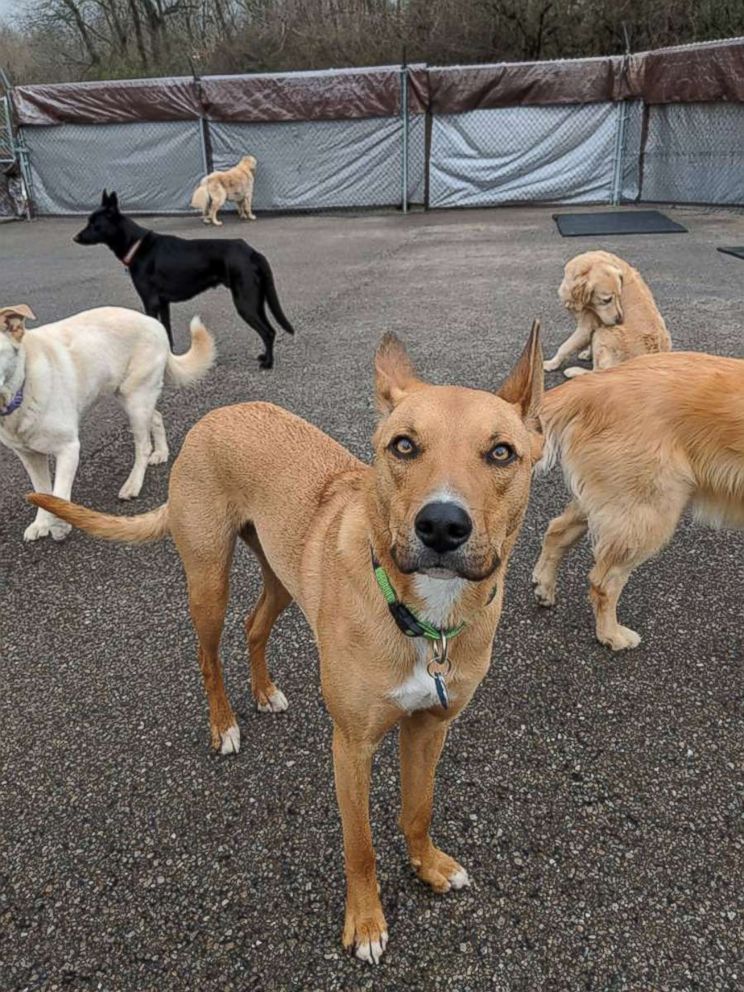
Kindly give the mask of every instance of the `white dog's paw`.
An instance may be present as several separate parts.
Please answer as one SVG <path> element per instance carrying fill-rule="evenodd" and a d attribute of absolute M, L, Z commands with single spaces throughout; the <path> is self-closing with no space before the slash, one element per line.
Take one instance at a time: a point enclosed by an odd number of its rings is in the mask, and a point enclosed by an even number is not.
<path fill-rule="evenodd" d="M 253 213 L 249 213 L 251 214 L 248 214 L 248 219 L 252 221 L 254 221 L 257 219 L 255 215 Z"/>
<path fill-rule="evenodd" d="M 618 651 L 637 648 L 641 641 L 640 635 L 631 629 L 619 624 L 616 629 L 609 634 L 603 637 L 598 637 L 601 643 L 609 647 L 614 651 Z"/>
<path fill-rule="evenodd" d="M 583 360 L 586 361 L 590 360 L 592 356 L 592 352 L 591 347 L 589 347 L 579 352 L 577 356 L 579 360 Z"/>
<path fill-rule="evenodd" d="M 220 753 L 223 755 L 238 754 L 240 750 L 240 730 L 236 723 L 220 734 L 221 742 Z"/>
<path fill-rule="evenodd" d="M 148 460 L 148 465 L 156 465 L 166 463 L 170 454 L 167 448 L 163 451 L 154 450 Z"/>
<path fill-rule="evenodd" d="M 123 485 L 118 494 L 118 498 L 122 500 L 129 500 L 138 497 L 141 489 L 141 487 L 127 480 L 127 482 Z"/>
<path fill-rule="evenodd" d="M 274 713 L 287 711 L 288 707 L 288 700 L 282 691 L 276 688 L 268 695 L 262 694 L 256 701 L 257 708 L 259 712 L 266 713 L 272 712 Z"/>
<path fill-rule="evenodd" d="M 574 378 L 585 374 L 589 374 L 591 370 L 581 367 L 570 367 L 564 370 L 564 376 L 567 378 Z"/>
<path fill-rule="evenodd" d="M 555 583 L 551 583 L 538 579 L 533 576 L 533 594 L 538 604 L 543 607 L 549 608 L 554 606 L 556 601 L 556 588 Z"/>
<path fill-rule="evenodd" d="M 557 370 L 560 366 L 560 362 L 555 359 L 545 360 L 543 364 L 544 371 L 553 371 Z"/>
<path fill-rule="evenodd" d="M 211 220 L 207 217 L 202 217 L 202 222 L 207 225 L 209 225 L 211 224 Z"/>
<path fill-rule="evenodd" d="M 452 889 L 457 890 L 471 886 L 471 880 L 466 870 L 460 866 L 456 872 L 449 877 L 449 882 Z"/>
<path fill-rule="evenodd" d="M 51 524 L 47 521 L 39 521 L 35 520 L 25 529 L 23 537 L 24 541 L 29 542 L 35 541 L 50 534 Z"/>
<path fill-rule="evenodd" d="M 223 222 L 216 218 L 211 222 L 216 226 L 223 226 Z"/>
<path fill-rule="evenodd" d="M 52 538 L 56 541 L 61 541 L 65 539 L 72 529 L 72 525 L 63 521 L 54 521 L 50 526 L 50 531 Z"/>

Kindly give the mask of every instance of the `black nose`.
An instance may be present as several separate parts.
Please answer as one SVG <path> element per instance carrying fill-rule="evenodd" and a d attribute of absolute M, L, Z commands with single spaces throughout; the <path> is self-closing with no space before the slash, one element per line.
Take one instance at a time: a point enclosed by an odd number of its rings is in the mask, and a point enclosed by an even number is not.
<path fill-rule="evenodd" d="M 80 232 L 73 237 L 73 241 L 76 243 L 80 243 Z"/>
<path fill-rule="evenodd" d="M 450 502 L 432 502 L 425 505 L 418 513 L 415 520 L 415 531 L 423 544 L 441 554 L 454 550 L 467 541 L 472 531 L 472 522 L 467 512 L 458 504 Z"/>

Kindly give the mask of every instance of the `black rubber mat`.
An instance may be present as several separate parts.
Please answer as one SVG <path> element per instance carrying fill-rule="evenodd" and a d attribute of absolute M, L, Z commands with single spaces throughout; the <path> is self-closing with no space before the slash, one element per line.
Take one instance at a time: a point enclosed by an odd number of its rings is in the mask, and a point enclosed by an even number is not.
<path fill-rule="evenodd" d="M 662 213 L 656 210 L 640 211 L 619 211 L 596 213 L 570 213 L 553 215 L 561 235 L 566 237 L 609 235 L 654 234 L 669 233 L 687 233 L 687 229 L 682 225 L 670 219 Z"/>
<path fill-rule="evenodd" d="M 740 246 L 736 247 L 718 247 L 717 250 L 722 253 L 729 254 L 738 258 L 744 259 L 744 246 Z"/>

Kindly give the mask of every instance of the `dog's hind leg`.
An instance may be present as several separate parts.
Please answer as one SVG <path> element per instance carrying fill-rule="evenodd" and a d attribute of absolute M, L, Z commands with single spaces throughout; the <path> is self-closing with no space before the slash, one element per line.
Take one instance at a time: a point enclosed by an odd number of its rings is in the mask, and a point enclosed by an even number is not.
<path fill-rule="evenodd" d="M 562 514 L 551 521 L 544 536 L 541 553 L 533 571 L 532 578 L 535 597 L 540 605 L 551 608 L 555 603 L 557 574 L 564 557 L 587 532 L 587 518 L 576 501 L 571 501 Z"/>
<path fill-rule="evenodd" d="M 213 187 L 208 187 L 209 198 L 209 207 L 208 211 L 207 222 L 217 226 L 222 226 L 223 222 L 218 219 L 218 212 L 223 206 L 227 198 L 224 190 L 220 184 Z"/>
<path fill-rule="evenodd" d="M 149 460 L 153 450 L 151 434 L 155 409 L 151 390 L 147 388 L 147 395 L 143 389 L 136 389 L 130 393 L 122 393 L 119 398 L 128 416 L 134 439 L 135 453 L 134 463 L 129 476 L 119 492 L 119 499 L 126 500 L 135 498 L 140 494 Z"/>
<path fill-rule="evenodd" d="M 251 290 L 245 286 L 245 277 L 241 274 L 232 274 L 229 285 L 235 306 L 243 320 L 259 334 L 265 346 L 265 351 L 259 355 L 259 364 L 262 369 L 269 369 L 273 367 L 273 347 L 276 334 L 275 330 L 262 315 L 259 308 L 249 294 Z M 255 290 L 252 295 L 255 297 Z"/>
<path fill-rule="evenodd" d="M 631 574 L 638 566 L 658 552 L 671 539 L 689 497 L 689 491 L 684 484 L 678 485 L 657 478 L 658 503 L 654 504 L 634 501 L 632 506 L 617 505 L 612 507 L 611 518 L 615 524 L 611 532 L 607 524 L 610 507 L 603 505 L 601 520 L 590 521 L 595 564 L 589 575 L 590 589 L 589 597 L 595 614 L 597 640 L 616 651 L 636 647 L 642 638 L 634 631 L 620 624 L 617 619 L 617 606 L 619 598 Z"/>
<path fill-rule="evenodd" d="M 257 557 L 261 568 L 264 586 L 254 609 L 245 619 L 245 631 L 251 670 L 251 690 L 259 712 L 282 712 L 288 708 L 287 699 L 271 679 L 266 662 L 266 646 L 275 621 L 293 599 L 272 570 L 264 553 L 255 530 L 251 524 L 241 529 L 241 536 Z"/>
<path fill-rule="evenodd" d="M 229 594 L 229 571 L 232 548 L 224 546 L 224 534 L 213 534 L 215 543 L 208 547 L 206 540 L 210 535 L 202 534 L 202 541 L 193 558 L 179 546 L 187 577 L 190 613 L 199 644 L 198 656 L 208 703 L 212 747 L 224 755 L 240 752 L 240 733 L 235 716 L 226 694 L 219 654 L 219 648 Z"/>
<path fill-rule="evenodd" d="M 169 455 L 169 450 L 162 416 L 156 409 L 152 415 L 150 427 L 153 449 L 147 464 L 153 465 L 165 463 L 168 459 Z"/>

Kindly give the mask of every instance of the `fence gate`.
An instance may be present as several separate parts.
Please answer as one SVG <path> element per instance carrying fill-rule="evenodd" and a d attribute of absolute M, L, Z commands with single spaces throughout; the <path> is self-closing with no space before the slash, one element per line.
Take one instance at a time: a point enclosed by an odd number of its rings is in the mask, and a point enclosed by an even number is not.
<path fill-rule="evenodd" d="M 25 153 L 25 149 L 17 139 L 13 129 L 10 100 L 6 90 L 6 95 L 0 97 L 0 216 L 18 217 L 23 216 L 30 218 L 30 202 Z"/>

